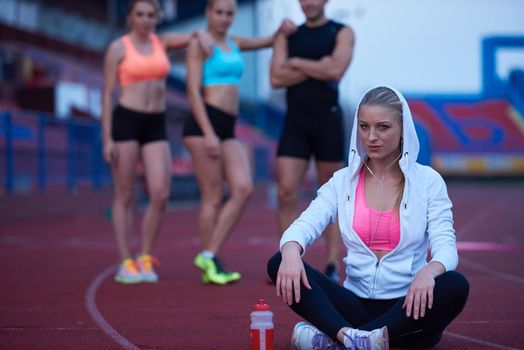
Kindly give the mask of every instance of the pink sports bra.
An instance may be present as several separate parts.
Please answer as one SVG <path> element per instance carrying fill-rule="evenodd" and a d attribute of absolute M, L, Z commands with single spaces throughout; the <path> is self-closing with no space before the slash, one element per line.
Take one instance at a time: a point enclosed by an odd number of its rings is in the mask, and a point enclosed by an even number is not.
<path fill-rule="evenodd" d="M 399 217 L 394 210 L 384 211 L 379 211 L 369 207 L 366 200 L 364 183 L 365 175 L 365 170 L 363 166 L 359 174 L 359 180 L 356 192 L 355 207 L 353 224 L 353 228 L 361 239 L 370 249 L 390 252 L 398 245 L 400 238 L 400 222 Z"/>

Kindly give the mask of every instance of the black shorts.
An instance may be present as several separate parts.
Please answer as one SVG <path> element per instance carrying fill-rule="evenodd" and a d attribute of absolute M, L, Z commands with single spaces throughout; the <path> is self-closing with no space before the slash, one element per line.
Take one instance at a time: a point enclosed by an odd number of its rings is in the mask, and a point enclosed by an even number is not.
<path fill-rule="evenodd" d="M 141 145 L 151 142 L 163 140 L 167 140 L 165 112 L 155 113 L 148 113 L 135 111 L 124 107 L 118 104 L 113 111 L 112 126 L 112 137 L 115 142 L 136 140 Z"/>
<path fill-rule="evenodd" d="M 284 126 L 280 138 L 277 151 L 277 156 L 287 156 L 309 160 L 311 156 L 315 156 L 315 160 L 334 162 L 344 161 L 345 147 L 344 137 L 345 137 L 342 113 L 340 107 L 335 105 L 330 107 L 307 110 L 297 108 L 289 109 L 286 117 Z"/>
<path fill-rule="evenodd" d="M 206 104 L 205 107 L 210 122 L 217 136 L 223 141 L 229 139 L 235 138 L 235 130 L 236 116 L 232 115 L 214 107 Z M 184 137 L 191 136 L 203 136 L 203 133 L 194 116 L 191 116 L 184 121 L 183 134 Z"/>

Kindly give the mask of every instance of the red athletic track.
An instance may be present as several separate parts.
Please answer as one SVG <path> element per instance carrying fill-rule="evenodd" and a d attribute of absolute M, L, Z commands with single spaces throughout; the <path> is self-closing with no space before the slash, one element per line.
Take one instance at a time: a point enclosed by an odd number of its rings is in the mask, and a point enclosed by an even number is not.
<path fill-rule="evenodd" d="M 268 285 L 265 273 L 265 261 L 277 249 L 277 236 L 274 210 L 267 209 L 263 200 L 253 200 L 222 254 L 227 267 L 241 271 L 243 278 L 238 284 L 224 287 L 201 285 L 200 275 L 192 265 L 192 260 L 198 248 L 195 207 L 171 209 L 156 251 L 163 264 L 159 269 L 161 280 L 157 285 L 122 286 L 111 281 L 116 254 L 110 223 L 101 219 L 70 218 L 0 223 L 0 349 L 249 349 L 249 313 L 252 305 L 262 296 L 271 304 L 276 327 L 275 349 L 288 349 L 292 327 L 299 320 L 275 295 L 273 287 Z M 524 185 L 522 181 L 508 184 L 452 182 L 448 186 L 454 205 L 457 234 L 461 249 L 459 269 L 469 278 L 471 285 L 470 298 L 464 311 L 450 327 L 437 349 L 524 349 Z M 319 267 L 323 260 L 323 246 L 310 248 L 306 259 Z M 135 247 L 139 238 L 135 235 Z"/>

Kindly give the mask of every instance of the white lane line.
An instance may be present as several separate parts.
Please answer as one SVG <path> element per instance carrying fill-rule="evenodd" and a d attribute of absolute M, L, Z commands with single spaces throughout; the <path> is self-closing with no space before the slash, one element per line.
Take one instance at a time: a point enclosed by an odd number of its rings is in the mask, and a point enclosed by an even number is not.
<path fill-rule="evenodd" d="M 467 324 L 465 325 L 474 324 L 510 324 L 514 325 L 517 323 L 522 323 L 522 319 L 510 319 L 506 320 L 487 320 L 467 321 L 456 321 L 452 323 L 457 324 Z"/>
<path fill-rule="evenodd" d="M 493 348 L 505 350 L 520 350 L 517 348 L 509 347 L 489 342 L 485 341 L 479 339 L 461 335 L 445 331 L 444 334 L 455 338 L 471 342 L 480 345 L 487 346 Z"/>
<path fill-rule="evenodd" d="M 85 304 L 86 308 L 94 322 L 108 335 L 124 349 L 129 350 L 141 350 L 116 331 L 104 318 L 97 308 L 96 301 L 96 296 L 97 290 L 105 278 L 112 274 L 116 271 L 117 266 L 112 266 L 99 273 L 91 283 L 86 293 Z"/>
<path fill-rule="evenodd" d="M 524 278 L 519 277 L 508 273 L 499 271 L 488 267 L 484 265 L 477 263 L 469 259 L 462 257 L 459 258 L 460 264 L 487 274 L 497 278 L 504 279 L 514 282 L 520 283 L 524 283 Z"/>

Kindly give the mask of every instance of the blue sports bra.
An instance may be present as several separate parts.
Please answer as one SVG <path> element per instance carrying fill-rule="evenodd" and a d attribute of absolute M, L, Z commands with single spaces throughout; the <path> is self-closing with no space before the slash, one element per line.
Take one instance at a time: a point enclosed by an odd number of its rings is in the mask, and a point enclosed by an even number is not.
<path fill-rule="evenodd" d="M 203 62 L 202 77 L 202 85 L 204 86 L 224 84 L 231 84 L 238 85 L 244 70 L 244 64 L 239 47 L 230 39 L 226 39 L 230 49 L 230 52 L 225 51 L 217 45 L 214 44 L 212 54 Z"/>

